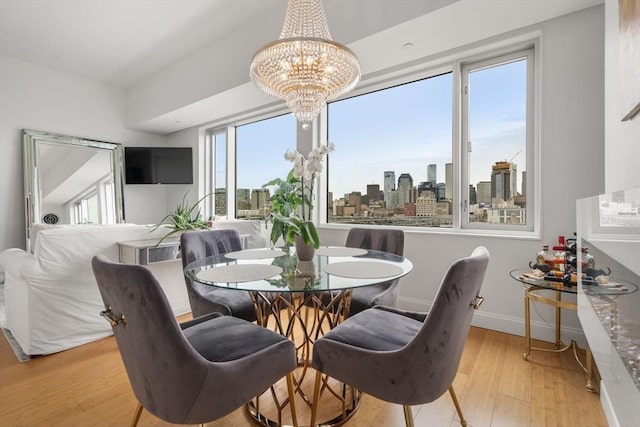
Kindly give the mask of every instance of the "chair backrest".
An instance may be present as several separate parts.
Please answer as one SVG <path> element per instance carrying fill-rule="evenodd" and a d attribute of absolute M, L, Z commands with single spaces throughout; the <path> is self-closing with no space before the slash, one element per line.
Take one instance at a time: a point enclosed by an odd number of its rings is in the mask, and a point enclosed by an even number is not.
<path fill-rule="evenodd" d="M 347 247 L 377 250 L 392 253 L 403 257 L 404 251 L 404 231 L 397 229 L 380 229 L 358 228 L 351 228 L 348 233 L 345 244 Z"/>
<path fill-rule="evenodd" d="M 193 232 L 186 232 L 181 235 L 181 251 L 183 268 L 195 261 L 211 256 L 242 250 L 242 243 L 238 231 L 230 229 L 221 229 L 219 230 L 209 230 Z"/>
<path fill-rule="evenodd" d="M 407 375 L 415 375 L 415 378 L 424 379 L 418 388 L 409 392 L 421 395 L 421 401 L 427 402 L 434 400 L 447 390 L 455 378 L 475 308 L 476 300 L 484 279 L 489 260 L 489 252 L 481 246 L 475 249 L 470 256 L 456 261 L 450 266 L 439 287 L 431 309 L 420 330 L 411 342 L 401 351 L 411 360 Z M 425 371 L 430 374 L 425 377 Z"/>
<path fill-rule="evenodd" d="M 132 388 L 136 397 L 145 409 L 164 420 L 175 423 L 184 423 L 198 398 L 203 378 L 211 374 L 208 363 L 189 343 L 181 331 L 168 302 L 159 284 L 151 272 L 143 266 L 111 263 L 105 256 L 97 256 L 92 259 L 92 267 L 105 308 L 111 312 L 110 317 L 119 322 L 112 326 L 117 343 Z"/>

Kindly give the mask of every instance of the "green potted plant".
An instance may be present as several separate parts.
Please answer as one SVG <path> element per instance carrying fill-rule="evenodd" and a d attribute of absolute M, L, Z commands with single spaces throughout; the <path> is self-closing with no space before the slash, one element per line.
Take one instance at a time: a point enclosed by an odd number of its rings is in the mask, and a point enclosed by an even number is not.
<path fill-rule="evenodd" d="M 156 246 L 160 245 L 164 240 L 171 236 L 182 232 L 211 228 L 211 221 L 203 219 L 199 205 L 205 198 L 209 197 L 212 193 L 207 194 L 192 205 L 188 205 L 187 198 L 188 190 L 183 196 L 181 203 L 176 206 L 174 210 L 161 219 L 159 223 L 155 225 L 151 231 L 153 231 L 163 226 L 171 230 L 157 242 Z"/>

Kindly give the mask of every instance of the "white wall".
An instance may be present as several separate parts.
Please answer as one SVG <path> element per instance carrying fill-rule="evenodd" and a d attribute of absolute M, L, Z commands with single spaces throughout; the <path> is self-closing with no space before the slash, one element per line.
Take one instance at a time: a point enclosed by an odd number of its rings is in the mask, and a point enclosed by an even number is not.
<path fill-rule="evenodd" d="M 0 251 L 10 247 L 25 248 L 23 189 L 23 174 L 21 129 L 30 129 L 131 145 L 165 145 L 166 137 L 129 130 L 124 127 L 125 106 L 123 90 L 100 84 L 75 76 L 0 55 L 0 162 Z M 129 223 L 141 216 L 131 208 L 144 211 L 157 206 L 138 206 L 135 201 L 143 190 L 125 188 L 125 214 Z M 160 212 L 155 211 L 154 218 Z"/>
<path fill-rule="evenodd" d="M 483 290 L 486 302 L 474 318 L 476 325 L 523 335 L 523 287 L 508 277 L 508 270 L 528 264 L 543 243 L 553 243 L 559 234 L 569 235 L 575 231 L 575 199 L 604 191 L 604 7 L 599 6 L 529 27 L 542 29 L 542 112 L 541 122 L 542 156 L 542 220 L 541 240 L 447 235 L 407 230 L 405 254 L 415 263 L 414 271 L 401 282 L 401 305 L 412 308 L 425 309 L 432 299 L 441 277 L 452 261 L 468 254 L 476 245 L 485 245 L 491 253 L 492 259 Z M 29 128 L 125 143 L 129 145 L 190 145 L 197 149 L 200 128 L 191 128 L 165 137 L 130 131 L 124 128 L 123 95 L 120 91 L 65 74 L 6 58 L 0 57 L 0 140 L 3 145 L 0 217 L 0 249 L 12 246 L 23 247 L 22 164 L 20 145 L 20 129 Z M 190 186 L 127 186 L 124 194 L 128 222 L 145 223 L 158 221 Z M 554 323 L 552 311 L 540 306 L 534 313 L 534 335 L 552 341 Z M 346 235 L 346 229 L 321 227 L 322 244 L 342 244 Z M 571 337 L 579 337 L 582 331 L 574 313 L 566 313 L 564 322 Z M 448 31 L 459 32 L 459 27 L 449 26 Z"/>
<path fill-rule="evenodd" d="M 605 192 L 610 192 L 629 188 L 640 187 L 640 168 L 637 163 L 640 158 L 640 113 L 628 121 L 622 122 L 621 119 L 624 115 L 621 108 L 621 91 L 625 90 L 620 80 L 620 69 L 618 13 L 618 0 L 606 0 L 605 7 L 606 34 L 605 59 L 605 154 Z"/>
<path fill-rule="evenodd" d="M 575 200 L 604 190 L 604 127 L 603 123 L 604 37 L 604 8 L 599 6 L 542 23 L 543 34 L 541 47 L 542 75 L 542 115 L 541 119 L 542 165 L 542 220 L 541 241 L 499 237 L 462 236 L 406 230 L 405 255 L 414 262 L 414 270 L 401 281 L 400 304 L 408 308 L 425 310 L 429 305 L 445 271 L 455 259 L 468 255 L 478 245 L 486 246 L 492 257 L 482 292 L 485 302 L 474 318 L 475 325 L 520 335 L 524 335 L 523 287 L 508 276 L 510 269 L 527 266 L 544 243 L 555 243 L 559 234 L 571 236 L 575 229 Z M 534 336 L 553 341 L 554 316 L 547 306 L 535 305 L 532 314 Z M 581 342 L 585 341 L 575 312 L 564 311 L 565 338 L 576 338 Z M 322 227 L 320 231 L 323 244 L 343 244 L 347 230 L 334 227 Z"/>
<path fill-rule="evenodd" d="M 541 119 L 542 165 L 542 222 L 541 239 L 531 239 L 479 236 L 466 236 L 406 230 L 405 255 L 414 262 L 414 271 L 401 282 L 400 303 L 403 307 L 420 310 L 428 308 L 446 268 L 457 258 L 468 255 L 478 245 L 487 246 L 492 258 L 483 290 L 486 301 L 473 320 L 476 325 L 519 335 L 524 335 L 523 287 L 508 276 L 510 269 L 526 266 L 545 243 L 554 243 L 559 235 L 571 236 L 575 229 L 575 200 L 604 191 L 604 40 L 604 6 L 599 6 L 545 22 L 519 32 L 542 29 L 541 57 L 543 83 L 541 89 L 542 115 Z M 533 336 L 550 341 L 554 339 L 554 312 L 548 307 L 536 305 L 532 308 Z M 194 127 L 167 136 L 170 145 L 191 145 L 196 151 L 203 127 Z M 582 329 L 575 313 L 565 311 L 563 319 L 565 339 L 577 339 L 584 344 Z M 322 226 L 320 230 L 322 243 L 328 245 L 344 243 L 348 229 L 335 226 Z"/>

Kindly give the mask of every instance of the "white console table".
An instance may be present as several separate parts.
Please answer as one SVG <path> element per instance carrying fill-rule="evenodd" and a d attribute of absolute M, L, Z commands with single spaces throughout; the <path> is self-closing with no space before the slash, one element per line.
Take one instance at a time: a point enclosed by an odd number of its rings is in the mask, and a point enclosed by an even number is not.
<path fill-rule="evenodd" d="M 181 258 L 180 243 L 179 238 L 168 238 L 159 244 L 157 239 L 122 241 L 118 242 L 119 250 L 119 261 L 122 263 L 131 264 L 146 265 L 176 260 Z M 249 234 L 240 234 L 241 243 L 243 248 L 247 248 Z"/>
<path fill-rule="evenodd" d="M 124 241 L 118 242 L 119 248 L 119 259 L 120 263 L 145 265 L 176 260 L 181 257 L 180 246 L 180 241 L 176 238 L 172 239 L 168 238 L 158 245 L 158 239 Z"/>

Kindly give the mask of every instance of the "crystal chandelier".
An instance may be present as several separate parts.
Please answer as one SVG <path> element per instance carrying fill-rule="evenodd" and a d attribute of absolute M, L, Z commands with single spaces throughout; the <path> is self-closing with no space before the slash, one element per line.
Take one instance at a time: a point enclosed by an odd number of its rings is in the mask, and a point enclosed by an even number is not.
<path fill-rule="evenodd" d="M 294 115 L 304 128 L 308 128 L 310 123 L 318 114 L 327 101 L 334 99 L 355 87 L 360 78 L 360 68 L 358 59 L 352 51 L 343 45 L 331 39 L 321 0 L 288 0 L 287 10 L 284 24 L 279 39 L 264 46 L 254 55 L 250 68 L 250 75 L 255 84 L 266 93 L 284 99 Z"/>

